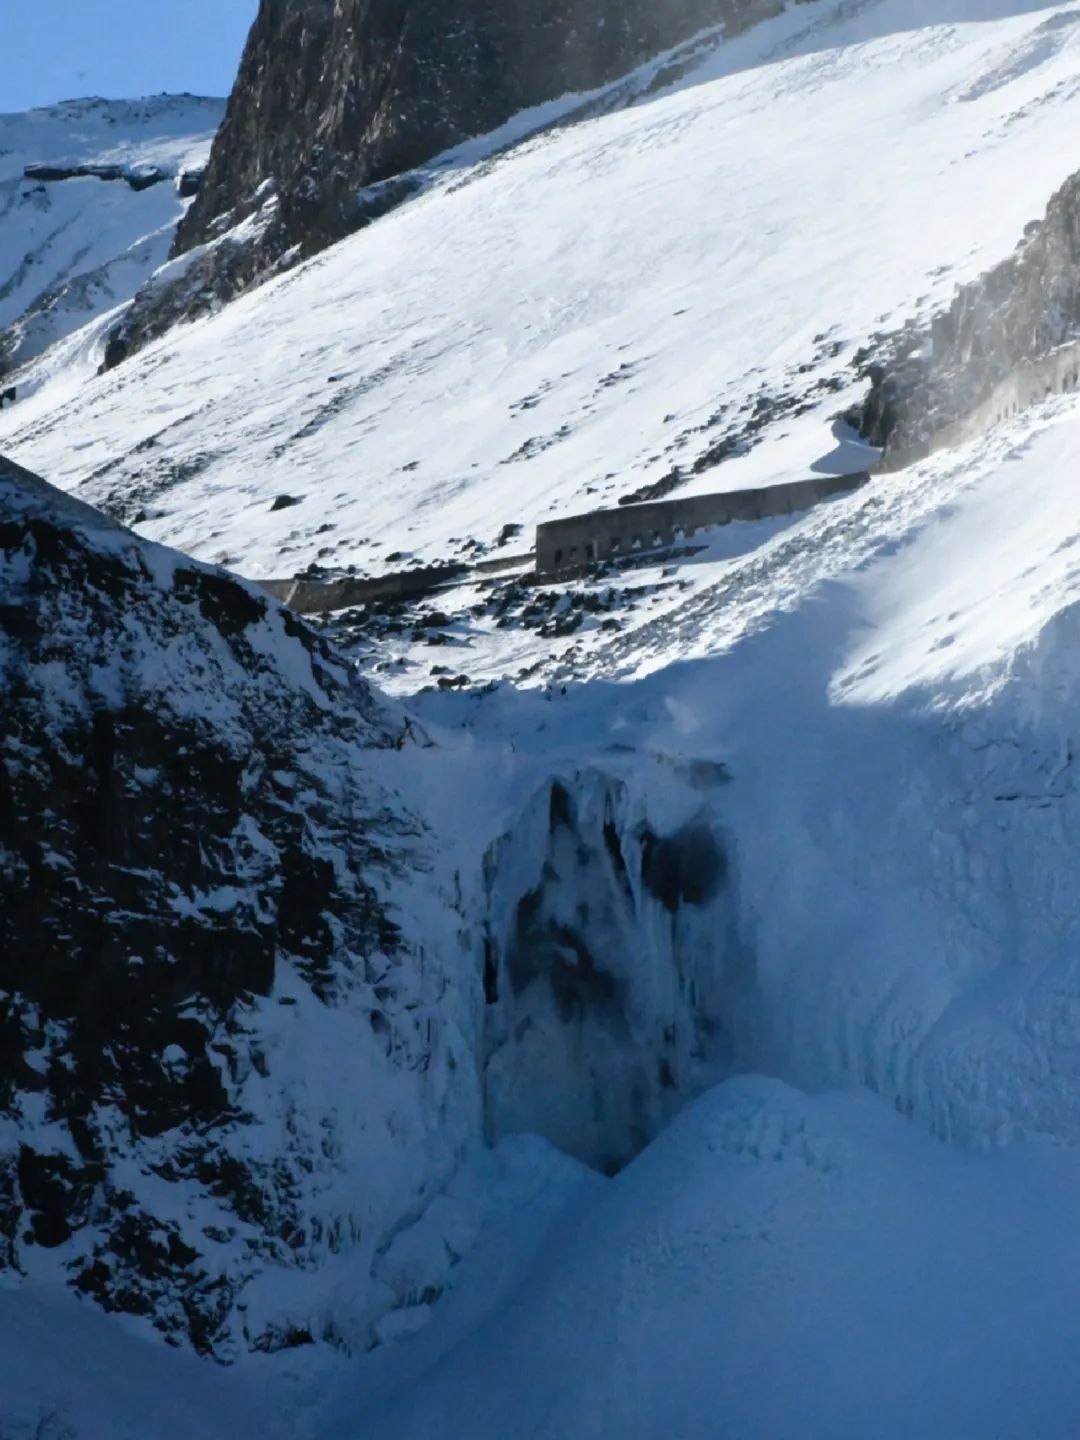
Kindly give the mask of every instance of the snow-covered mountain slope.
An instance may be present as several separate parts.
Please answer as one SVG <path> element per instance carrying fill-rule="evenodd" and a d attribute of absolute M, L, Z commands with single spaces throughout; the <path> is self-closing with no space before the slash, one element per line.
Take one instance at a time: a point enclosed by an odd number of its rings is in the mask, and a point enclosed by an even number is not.
<path fill-rule="evenodd" d="M 24 364 L 60 338 L 128 299 L 168 257 L 174 229 L 189 202 L 176 192 L 179 175 L 202 169 L 224 110 L 223 101 L 190 96 L 162 96 L 130 101 L 78 100 L 24 113 L 0 115 L 0 364 L 12 367 Z"/>
<path fill-rule="evenodd" d="M 501 691 L 473 698 L 474 727 L 556 773 L 631 772 L 655 831 L 678 791 L 677 768 L 691 760 L 725 765 L 727 782 L 695 802 L 727 853 L 736 943 L 718 952 L 734 1067 L 775 1071 L 801 1084 L 867 1084 L 947 1137 L 977 1144 L 1036 1131 L 1063 1138 L 1074 1134 L 1080 1099 L 1071 1080 L 1077 914 L 1070 878 L 1079 814 L 1072 759 L 1077 676 L 1071 656 L 1080 580 L 1072 556 L 1080 521 L 1073 476 L 1080 451 L 1080 413 L 1068 402 L 980 445 L 884 480 L 797 523 L 742 560 L 702 564 L 713 576 L 618 634 L 588 630 L 564 681 L 525 718 Z M 426 700 L 435 714 L 452 709 L 454 695 Z"/>
<path fill-rule="evenodd" d="M 259 1160 L 281 1147 L 280 1094 L 296 1097 L 305 1136 L 325 1111 L 344 1122 L 299 1188 L 301 1215 L 360 1221 L 352 1250 L 313 1239 L 314 1270 L 269 1264 L 237 1292 L 237 1337 L 274 1353 L 237 1356 L 235 1395 L 255 1385 L 294 1436 L 504 1440 L 908 1436 L 1073 1440 L 1080 1417 L 1075 1371 L 1080 1007 L 1076 752 L 1080 406 L 1067 395 L 801 517 L 725 527 L 693 553 L 553 587 L 468 584 L 340 632 L 406 698 L 393 703 L 401 749 L 333 740 L 351 714 L 342 686 L 308 727 L 283 658 L 315 645 L 278 618 L 270 672 L 237 677 L 256 759 L 280 743 L 308 794 L 359 785 L 401 870 L 393 894 L 411 962 L 401 977 L 402 1067 L 368 1049 L 390 1013 L 377 989 L 321 1009 L 281 960 L 303 1027 L 237 1083 L 246 1113 L 225 1138 Z M 378 570 L 394 550 L 447 559 L 469 540 L 636 489 L 770 416 L 749 452 L 694 475 L 687 488 L 757 483 L 847 461 L 852 446 L 831 424 L 850 350 L 1003 256 L 1075 163 L 1060 141 L 1080 105 L 1080 6 L 883 0 L 879 5 L 810 4 L 713 53 L 691 83 L 473 166 L 435 167 L 426 194 L 350 241 L 99 379 L 86 379 L 91 344 L 75 336 L 37 369 L 42 388 L 2 422 L 13 444 L 76 491 L 251 574 L 286 571 L 313 558 Z M 40 745 L 41 704 L 63 681 L 53 627 L 44 627 L 22 742 Z M 28 1364 L 15 1376 L 16 1422 L 28 1431 L 50 1385 Z M 142 579 L 149 618 L 195 626 L 194 607 Z M 281 1034 L 274 991 L 242 1018 L 255 1036 Z M 428 680 L 466 673 L 491 685 L 417 694 Z M 207 704 L 219 672 L 200 663 L 183 683 Z M 455 1064 L 425 1062 L 429 1021 Z M 85 1389 L 65 1386 L 65 1425 Z"/>
<path fill-rule="evenodd" d="M 1070 5 L 850 3 L 819 0 L 716 47 L 686 80 L 628 109 L 545 135 L 494 161 L 437 168 L 434 186 L 414 202 L 215 317 L 175 332 L 135 361 L 71 394 L 69 370 L 1 422 L 0 436 L 17 458 L 131 519 L 143 514 L 146 533 L 254 575 L 288 574 L 312 562 L 377 571 L 395 551 L 430 560 L 456 558 L 472 540 L 490 544 L 507 522 L 523 524 L 622 498 L 682 467 L 696 489 L 722 488 L 798 477 L 837 449 L 829 427 L 851 354 L 876 329 L 947 298 L 953 286 L 1006 254 L 1076 162 L 1061 139 L 1080 113 L 1080 23 Z M 710 461 L 767 413 L 769 443 L 717 467 Z M 270 512 L 281 494 L 302 503 Z"/>
<path fill-rule="evenodd" d="M 406 754 L 407 789 L 460 867 L 463 909 L 479 931 L 483 836 L 507 836 L 487 874 L 491 1078 L 532 1107 L 512 1117 L 566 1139 L 566 1098 L 577 1099 L 579 1121 L 621 1120 L 648 1056 L 669 1085 L 693 1087 L 694 1052 L 711 1033 L 726 1071 L 770 1071 L 811 1090 L 834 1085 L 878 1095 L 808 1098 L 773 1082 L 728 1082 L 683 1116 L 615 1181 L 586 1188 L 541 1151 L 453 1183 L 446 1199 L 379 1257 L 377 1272 L 407 1303 L 378 1321 L 382 1345 L 365 1357 L 351 1272 L 324 1298 L 272 1285 L 278 1315 L 355 1317 L 352 1355 L 309 1347 L 243 1360 L 226 1382 L 162 1357 L 145 1371 L 213 1434 L 254 1389 L 288 1436 L 446 1435 L 449 1439 L 714 1435 L 720 1410 L 738 1434 L 1070 1439 L 1078 1422 L 1074 1368 L 1077 1170 L 1075 839 L 1080 821 L 1074 777 L 1077 459 L 1080 413 L 1063 400 L 971 447 L 886 479 L 764 539 L 755 558 L 702 561 L 714 581 L 634 634 L 591 633 L 593 678 L 552 691 L 430 695 L 418 703 L 436 746 Z M 114 1387 L 74 1364 L 59 1378 L 20 1342 L 0 1360 L 4 1416 L 29 1435 L 43 1412 L 93 1440 L 136 1426 L 144 1388 Z M 29 1290 L 30 1347 L 42 1314 L 110 1376 L 135 1359 L 127 1342 Z M 703 887 L 677 856 L 650 864 L 647 837 L 676 837 L 691 824 L 723 845 L 721 883 Z M 511 926 L 539 885 L 541 902 L 524 908 L 535 971 L 527 975 Z M 305 1070 L 328 1038 L 324 1014 L 301 1049 Z M 625 932 L 610 921 L 621 890 L 638 918 Z M 564 960 L 535 940 L 546 916 Z M 446 1247 L 467 1248 L 472 1252 L 447 1274 Z M 575 992 L 565 957 L 576 953 L 583 974 Z"/>
<path fill-rule="evenodd" d="M 800 0 L 578 0 L 549 0 L 543 5 L 504 6 L 485 0 L 344 0 L 314 5 L 305 0 L 263 0 L 258 8 L 200 194 L 177 232 L 178 252 L 209 246 L 177 291 L 156 286 L 126 317 L 109 362 L 163 334 L 179 315 L 205 314 L 249 285 L 353 232 L 413 188 L 396 178 L 464 139 L 492 131 L 525 107 L 542 105 L 569 90 L 592 90 L 708 27 L 732 35 Z M 238 237 L 236 227 L 263 207 L 269 193 L 276 205 L 259 228 Z M 228 228 L 234 236 L 227 250 L 212 244 Z M 296 63 L 297 55 L 317 55 L 318 64 Z"/>
<path fill-rule="evenodd" d="M 699 1062 L 782 1077 L 809 1094 L 746 1078 L 722 1085 L 675 1122 L 596 1199 L 573 1209 L 513 1296 L 476 1324 L 467 1274 L 415 1346 L 376 1355 L 336 1384 L 310 1435 L 501 1437 L 716 1435 L 806 1436 L 1070 1437 L 1080 1421 L 1072 1298 L 1078 1272 L 1077 900 L 1074 873 L 1080 806 L 1075 770 L 1077 663 L 1080 406 L 1054 401 L 971 446 L 887 478 L 761 540 L 755 555 L 697 560 L 707 578 L 621 634 L 588 630 L 561 689 L 430 695 L 419 702 L 429 724 L 465 722 L 461 751 L 481 754 L 507 802 L 555 774 L 566 798 L 543 809 L 526 800 L 507 838 L 506 898 L 539 896 L 498 954 L 513 985 L 490 1069 L 533 1103 L 522 1119 L 557 1136 L 565 1111 L 554 1073 L 594 1116 L 591 1065 L 613 1118 L 647 1073 L 626 1063 L 652 1025 L 654 1062 L 691 1091 Z M 520 961 L 538 915 L 579 959 L 582 1049 L 566 1045 Z M 688 835 L 689 851 L 650 868 L 651 837 Z M 711 835 L 724 860 L 712 887 L 694 873 Z M 678 898 L 666 920 L 645 893 L 660 879 Z M 611 896 L 631 894 L 637 923 L 621 930 Z M 552 843 L 537 844 L 538 815 L 548 813 Z"/>

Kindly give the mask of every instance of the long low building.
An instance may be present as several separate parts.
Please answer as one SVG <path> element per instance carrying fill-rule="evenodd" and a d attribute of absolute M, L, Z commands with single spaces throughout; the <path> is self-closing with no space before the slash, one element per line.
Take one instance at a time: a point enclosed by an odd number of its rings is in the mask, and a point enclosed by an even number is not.
<path fill-rule="evenodd" d="M 822 500 L 857 489 L 869 479 L 867 471 L 852 475 L 824 476 L 769 487 L 678 498 L 595 511 L 539 524 L 536 535 L 536 571 L 542 575 L 581 569 L 604 560 L 614 560 L 634 552 L 670 547 L 704 529 L 738 520 L 758 520 L 805 511 Z"/>

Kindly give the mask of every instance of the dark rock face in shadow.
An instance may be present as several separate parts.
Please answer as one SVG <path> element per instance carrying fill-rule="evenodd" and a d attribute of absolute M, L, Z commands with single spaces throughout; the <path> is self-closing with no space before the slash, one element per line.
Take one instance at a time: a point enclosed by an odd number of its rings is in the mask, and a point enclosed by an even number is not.
<path fill-rule="evenodd" d="M 996 385 L 1022 366 L 1046 356 L 1058 346 L 1075 339 L 1080 325 L 1080 172 L 1069 179 L 1050 200 L 1044 218 L 1029 223 L 1015 253 L 975 281 L 959 289 L 951 305 L 934 317 L 928 328 L 911 325 L 893 335 L 881 336 L 854 360 L 870 387 L 863 400 L 849 411 L 846 419 L 873 445 L 884 449 L 886 463 L 904 463 L 903 457 L 917 457 L 933 447 L 935 435 L 960 422 L 990 396 Z"/>
<path fill-rule="evenodd" d="M 73 179 L 94 178 L 104 181 L 124 181 L 133 190 L 137 192 L 148 189 L 169 179 L 169 173 L 157 166 L 136 166 L 101 164 L 78 164 L 69 166 L 42 164 L 32 164 L 25 167 L 23 176 L 28 180 L 43 183 L 55 183 Z"/>
<path fill-rule="evenodd" d="M 133 536 L 81 507 L 0 460 L 0 1267 L 33 1269 L 31 1250 L 60 1248 L 71 1283 L 105 1307 L 147 1316 L 170 1338 L 216 1354 L 242 1284 L 258 1262 L 304 1263 L 303 1185 L 327 1136 L 297 1129 L 275 1154 L 247 1143 L 246 1080 L 263 1076 L 267 1113 L 278 1104 L 262 1015 L 354 1004 L 377 961 L 383 997 L 392 999 L 401 943 L 372 879 L 389 861 L 381 801 L 367 793 L 362 752 L 393 743 L 392 718 L 309 631 L 255 591 Z M 284 975 L 291 1009 L 279 1012 L 274 996 Z M 344 787 L 334 768 L 352 755 Z"/>
<path fill-rule="evenodd" d="M 675 914 L 682 905 L 703 906 L 714 898 L 722 887 L 727 871 L 727 860 L 719 841 L 707 824 L 694 823 L 667 837 L 658 837 L 649 832 L 642 836 L 642 878 L 647 889 L 670 913 Z"/>

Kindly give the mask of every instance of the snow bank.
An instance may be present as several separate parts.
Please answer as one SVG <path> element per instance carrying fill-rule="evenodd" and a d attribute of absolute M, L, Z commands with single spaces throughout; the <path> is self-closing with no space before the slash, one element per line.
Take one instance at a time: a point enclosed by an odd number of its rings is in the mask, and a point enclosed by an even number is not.
<path fill-rule="evenodd" d="M 359 1402 L 350 1434 L 408 1440 L 437 1434 L 447 1440 L 539 1440 L 676 1437 L 705 1440 L 724 1434 L 803 1440 L 807 1437 L 1029 1437 L 1064 1440 L 1080 1426 L 1080 1398 L 1073 1361 L 1075 1287 L 1080 1277 L 1080 1247 L 1072 1221 L 1080 1180 L 1075 1154 L 1021 1149 L 974 1159 L 940 1146 L 868 1096 L 827 1095 L 812 1099 L 771 1081 L 744 1078 L 704 1097 L 557 1234 L 517 1294 L 433 1371 L 427 1382 L 372 1415 Z"/>

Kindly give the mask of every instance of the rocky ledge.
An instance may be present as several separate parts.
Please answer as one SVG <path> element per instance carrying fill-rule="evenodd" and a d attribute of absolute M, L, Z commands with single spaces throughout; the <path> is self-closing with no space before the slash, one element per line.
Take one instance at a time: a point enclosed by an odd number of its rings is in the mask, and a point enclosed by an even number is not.
<path fill-rule="evenodd" d="M 148 189 L 169 179 L 169 172 L 157 165 L 130 166 L 116 164 L 78 163 L 68 165 L 58 164 L 34 163 L 24 167 L 24 179 L 40 183 L 57 183 L 73 179 L 94 178 L 105 182 L 125 181 L 132 190 L 137 192 Z"/>

